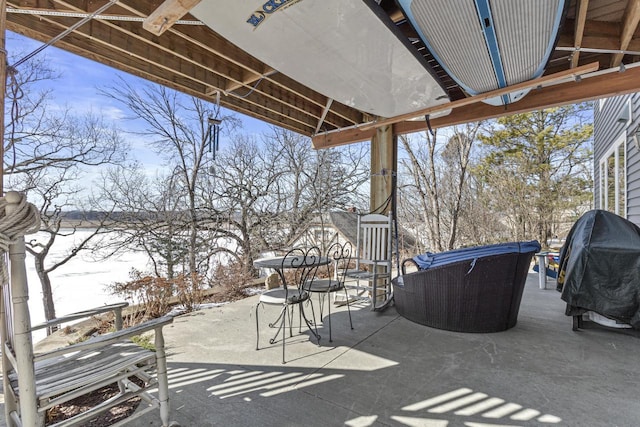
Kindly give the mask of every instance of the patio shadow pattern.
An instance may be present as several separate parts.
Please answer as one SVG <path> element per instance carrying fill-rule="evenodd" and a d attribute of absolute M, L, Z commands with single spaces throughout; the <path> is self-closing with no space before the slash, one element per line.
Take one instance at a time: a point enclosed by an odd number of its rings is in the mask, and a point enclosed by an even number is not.
<path fill-rule="evenodd" d="M 640 366 L 634 362 L 640 349 L 640 331 L 608 329 L 587 321 L 580 332 L 571 331 L 571 318 L 564 315 L 564 305 L 556 290 L 538 290 L 536 273 L 529 273 L 517 325 L 505 332 L 469 334 L 429 328 L 401 318 L 393 307 L 381 313 L 372 312 L 363 304 L 352 307 L 354 330 L 349 329 L 346 307 L 333 309 L 334 343 L 322 342 L 319 348 L 304 332 L 287 343 L 288 364 L 281 365 L 281 347 L 277 344 L 254 351 L 255 320 L 251 313 L 257 301 L 256 297 L 178 317 L 165 331 L 168 350 L 169 378 L 172 417 L 183 426 L 431 426 L 495 427 L 500 426 L 636 426 L 640 413 L 638 404 Z M 153 416 L 146 416 L 129 424 L 135 427 L 158 425 Z"/>

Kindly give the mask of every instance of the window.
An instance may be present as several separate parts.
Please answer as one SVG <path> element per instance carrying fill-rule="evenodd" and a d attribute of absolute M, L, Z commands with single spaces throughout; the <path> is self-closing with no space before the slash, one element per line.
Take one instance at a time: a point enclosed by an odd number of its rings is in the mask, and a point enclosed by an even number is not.
<path fill-rule="evenodd" d="M 626 218 L 626 134 L 623 133 L 613 145 L 604 157 L 600 161 L 600 195 L 599 199 L 600 203 L 600 208 L 617 214 Z"/>
<path fill-rule="evenodd" d="M 603 110 L 602 109 L 605 103 L 608 98 L 600 98 L 598 101 L 599 110 Z"/>

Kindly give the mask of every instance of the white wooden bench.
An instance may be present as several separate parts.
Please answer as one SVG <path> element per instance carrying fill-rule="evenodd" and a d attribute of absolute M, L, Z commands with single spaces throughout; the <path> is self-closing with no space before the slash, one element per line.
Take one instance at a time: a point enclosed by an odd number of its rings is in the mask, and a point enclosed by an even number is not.
<path fill-rule="evenodd" d="M 62 426 L 80 425 L 110 408 L 136 396 L 142 397 L 141 407 L 131 417 L 136 417 L 159 407 L 162 426 L 170 426 L 167 370 L 162 327 L 172 322 L 172 317 L 162 317 L 122 330 L 121 312 L 123 303 L 69 315 L 31 328 L 28 304 L 28 288 L 26 279 L 24 235 L 37 231 L 39 223 L 37 212 L 19 193 L 9 192 L 4 198 L 0 198 L 0 276 L 2 291 L 0 295 L 0 335 L 2 342 L 2 373 L 5 404 L 5 418 L 8 426 L 36 427 L 45 425 L 45 412 L 50 408 L 114 383 L 118 384 L 120 392 L 112 398 L 72 418 L 56 424 Z M 83 342 L 44 352 L 40 354 L 34 354 L 31 332 L 36 329 L 45 328 L 112 310 L 116 313 L 116 331 L 91 338 Z M 153 330 L 155 351 L 145 349 L 133 343 L 129 338 Z M 8 252 L 10 271 L 5 266 Z M 134 377 L 140 380 L 141 386 L 132 381 Z M 121 423 L 132 420 L 130 416 Z M 153 389 L 157 389 L 157 393 L 149 393 Z"/>

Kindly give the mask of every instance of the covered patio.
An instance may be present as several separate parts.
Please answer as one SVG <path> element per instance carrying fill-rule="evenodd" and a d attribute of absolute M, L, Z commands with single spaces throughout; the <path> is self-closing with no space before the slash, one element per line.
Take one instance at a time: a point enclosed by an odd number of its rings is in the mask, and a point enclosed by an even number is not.
<path fill-rule="evenodd" d="M 168 358 L 171 419 L 183 426 L 382 425 L 439 427 L 461 425 L 471 427 L 547 425 L 590 426 L 636 426 L 640 417 L 637 353 L 640 349 L 640 331 L 604 328 L 588 322 L 584 330 L 574 333 L 557 291 L 538 289 L 538 275 L 530 272 L 516 327 L 497 334 L 462 334 L 425 327 L 401 318 L 393 307 L 381 313 L 372 312 L 364 305 L 354 310 L 354 330 L 349 329 L 344 306 L 333 313 L 333 342 L 329 344 L 326 331 L 319 347 L 304 332 L 287 343 L 288 364 L 281 364 L 281 347 L 278 343 L 255 350 L 255 319 L 251 314 L 258 297 L 178 317 L 165 331 Z M 446 126 L 638 91 L 640 74 L 637 29 L 640 18 L 640 1 L 574 0 L 567 2 L 566 20 L 558 36 L 558 42 L 541 78 L 470 97 L 441 70 L 433 70 L 440 85 L 446 88 L 448 101 L 392 117 L 380 117 L 333 99 L 246 53 L 188 13 L 199 1 L 113 1 L 107 15 L 95 2 L 2 2 L 4 28 L 47 43 L 67 31 L 54 45 L 144 78 L 313 138 L 314 148 L 325 148 L 368 140 L 372 141 L 371 170 L 383 174 L 397 169 L 397 135 Z M 393 0 L 376 2 L 411 43 L 417 38 Z M 392 181 L 380 176 L 371 178 L 371 206 L 378 206 L 392 194 Z M 491 96 L 501 96 L 517 89 L 533 90 L 520 102 L 497 106 L 481 102 Z M 156 412 L 132 421 L 133 426 L 160 426 Z M 421 120 L 426 115 L 452 109 L 444 117 Z M 154 33 L 143 30 L 142 21 L 152 30 L 154 18 L 161 23 Z M 414 50 L 425 53 L 424 46 L 413 44 Z M 86 17 L 87 25 L 74 26 Z"/>
<path fill-rule="evenodd" d="M 255 351 L 255 320 L 251 315 L 256 297 L 179 317 L 166 330 L 172 419 L 184 426 L 241 426 L 328 425 L 451 426 L 635 426 L 640 416 L 638 404 L 640 366 L 635 362 L 640 346 L 640 331 L 605 328 L 588 321 L 580 332 L 571 331 L 571 318 L 564 315 L 564 304 L 555 290 L 538 288 L 537 273 L 529 273 L 517 326 L 507 331 L 493 334 L 464 334 L 424 327 L 400 317 L 394 308 L 376 314 L 364 306 L 354 311 L 354 330 L 349 330 L 346 308 L 337 309 L 333 316 L 333 343 L 328 342 L 326 330 L 319 333 L 325 335 L 319 348 L 304 330 L 287 343 L 287 364 L 281 364 L 281 345 L 262 343 L 259 351 Z M 153 413 L 131 424 L 139 427 L 160 425 L 157 415 Z"/>

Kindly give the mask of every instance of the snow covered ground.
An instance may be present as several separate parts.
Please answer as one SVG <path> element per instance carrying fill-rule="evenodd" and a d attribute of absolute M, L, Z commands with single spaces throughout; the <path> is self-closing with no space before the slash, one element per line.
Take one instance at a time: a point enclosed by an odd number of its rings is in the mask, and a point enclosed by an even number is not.
<path fill-rule="evenodd" d="M 90 254 L 82 253 L 50 274 L 57 317 L 58 316 L 115 302 L 122 301 L 122 298 L 109 294 L 105 285 L 129 280 L 129 273 L 132 267 L 142 271 L 148 271 L 147 259 L 144 255 L 133 252 L 118 258 L 100 262 L 92 261 Z M 29 304 L 32 325 L 44 322 L 44 315 L 40 282 L 36 273 L 32 256 L 27 255 L 26 265 L 29 288 Z M 75 236 L 65 237 L 58 237 L 48 257 L 49 261 L 44 265 L 49 265 L 55 260 L 61 259 L 73 244 L 75 239 L 79 239 L 89 234 L 90 230 L 79 230 Z M 34 342 L 44 338 L 44 331 L 38 331 L 38 335 L 34 335 Z M 27 240 L 42 238 L 42 234 L 27 236 Z"/>

